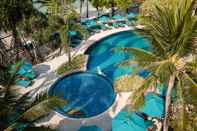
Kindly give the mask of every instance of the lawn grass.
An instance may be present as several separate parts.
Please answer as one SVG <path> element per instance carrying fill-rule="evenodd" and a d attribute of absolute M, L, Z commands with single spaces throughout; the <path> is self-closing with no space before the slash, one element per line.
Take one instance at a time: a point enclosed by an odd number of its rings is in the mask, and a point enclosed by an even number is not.
<path fill-rule="evenodd" d="M 82 54 L 79 55 L 73 58 L 70 64 L 67 62 L 63 64 L 57 69 L 57 73 L 60 75 L 70 72 L 75 70 L 80 69 L 83 67 L 84 67 L 84 65 L 86 61 L 86 56 Z"/>

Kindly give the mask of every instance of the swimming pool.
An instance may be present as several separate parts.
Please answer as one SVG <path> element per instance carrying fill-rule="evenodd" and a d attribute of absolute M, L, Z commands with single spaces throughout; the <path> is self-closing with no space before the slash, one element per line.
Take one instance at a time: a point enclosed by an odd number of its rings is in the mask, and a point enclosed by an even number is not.
<path fill-rule="evenodd" d="M 112 82 L 119 77 L 123 75 L 131 73 L 135 68 L 135 66 L 129 67 L 119 67 L 118 64 L 124 60 L 134 57 L 123 52 L 114 52 L 113 49 L 120 47 L 130 47 L 141 48 L 146 50 L 150 50 L 149 42 L 138 35 L 134 32 L 130 31 L 126 31 L 118 33 L 114 34 L 102 39 L 91 46 L 87 49 L 85 53 L 89 55 L 87 66 L 87 72 L 77 72 L 69 74 L 57 80 L 52 86 L 49 91 L 49 94 L 52 95 L 58 96 L 62 98 L 68 102 L 68 105 L 66 105 L 62 108 L 56 109 L 56 111 L 70 118 L 88 118 L 92 117 L 97 116 L 108 110 L 110 106 L 114 103 L 116 97 L 116 93 L 114 91 Z M 98 67 L 104 75 L 97 75 Z M 148 74 L 144 71 L 139 74 L 144 77 Z"/>
<path fill-rule="evenodd" d="M 68 102 L 68 104 L 61 108 L 56 109 L 56 111 L 62 114 L 71 118 L 88 118 L 99 115 L 100 114 L 104 112 L 114 103 L 116 96 L 115 91 L 114 93 L 113 85 L 110 80 L 103 76 L 95 73 L 88 72 L 84 72 L 80 71 L 81 72 L 75 72 L 67 75 L 61 78 L 54 83 L 50 89 L 49 92 L 50 95 L 54 95 L 59 97 L 62 98 Z"/>
<path fill-rule="evenodd" d="M 89 55 L 89 57 L 87 65 L 87 70 L 89 71 L 96 72 L 98 68 L 109 78 L 113 81 L 117 79 L 119 77 L 123 75 L 131 73 L 135 68 L 135 66 L 129 67 L 121 67 L 117 65 L 124 60 L 127 60 L 128 58 L 132 58 L 133 56 L 123 52 L 114 52 L 113 50 L 114 48 L 123 47 L 130 47 L 141 48 L 146 50 L 150 50 L 149 42 L 145 39 L 140 36 L 133 31 L 125 31 L 123 32 L 117 33 L 109 36 L 95 43 L 87 49 L 85 53 Z M 140 76 L 144 76 L 143 77 L 147 76 L 148 72 L 144 71 L 141 71 Z"/>

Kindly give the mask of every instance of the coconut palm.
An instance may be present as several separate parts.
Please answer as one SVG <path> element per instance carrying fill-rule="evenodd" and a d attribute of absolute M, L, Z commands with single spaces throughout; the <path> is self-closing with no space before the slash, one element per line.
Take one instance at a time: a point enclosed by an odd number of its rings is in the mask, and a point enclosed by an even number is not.
<path fill-rule="evenodd" d="M 196 78 L 196 74 L 189 73 L 197 68 L 195 60 L 189 58 L 190 55 L 196 55 L 196 48 L 197 18 L 194 16 L 192 16 L 192 8 L 195 0 L 175 0 L 173 1 L 167 1 L 171 3 L 169 3 L 165 6 L 158 4 L 154 4 L 154 8 L 149 16 L 145 16 L 141 18 L 141 22 L 145 27 L 140 31 L 145 37 L 149 39 L 152 50 L 151 52 L 142 49 L 134 48 L 126 48 L 120 49 L 125 51 L 134 55 L 134 60 L 129 60 L 123 63 L 126 64 L 138 64 L 139 70 L 143 69 L 147 70 L 151 72 L 149 76 L 145 79 L 144 84 L 138 88 L 135 92 L 133 96 L 133 104 L 138 103 L 137 98 L 139 101 L 145 90 L 159 81 L 159 82 L 167 84 L 167 90 L 165 108 L 164 131 L 168 131 L 169 109 L 171 103 L 171 99 L 172 89 L 176 88 L 177 92 L 177 96 L 178 106 L 180 108 L 179 123 L 179 130 L 186 130 L 184 123 L 185 106 L 188 104 L 184 100 L 184 90 L 188 90 L 186 87 L 190 88 L 197 87 L 197 82 L 193 79 Z"/>
<path fill-rule="evenodd" d="M 54 18 L 59 17 L 61 20 L 62 18 L 62 26 L 58 27 L 56 31 L 60 33 L 61 40 L 62 42 L 62 46 L 67 48 L 66 49 L 68 54 L 68 60 L 70 64 L 71 62 L 71 51 L 70 42 L 69 31 L 74 30 L 79 32 L 83 32 L 80 34 L 87 34 L 87 32 L 80 24 L 76 23 L 75 19 L 79 16 L 78 15 L 73 6 L 72 5 L 72 4 L 74 0 L 39 0 L 36 2 L 42 2 L 43 5 L 47 6 L 48 10 L 48 14 Z M 50 20 L 49 23 L 50 25 Z"/>

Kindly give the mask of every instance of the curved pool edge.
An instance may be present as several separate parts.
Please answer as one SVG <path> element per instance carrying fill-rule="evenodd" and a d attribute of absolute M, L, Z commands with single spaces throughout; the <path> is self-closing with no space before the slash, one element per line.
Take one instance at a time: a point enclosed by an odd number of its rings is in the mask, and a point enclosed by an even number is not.
<path fill-rule="evenodd" d="M 65 119 L 75 121 L 91 121 L 95 119 L 96 121 L 99 117 L 100 118 L 109 112 L 116 103 L 117 98 L 117 94 L 115 94 L 115 98 L 113 102 L 108 108 L 108 109 L 101 113 L 97 115 L 91 117 L 85 118 L 76 118 L 70 117 L 63 115 L 60 113 L 56 111 L 52 111 L 54 112 L 59 116 Z"/>
<path fill-rule="evenodd" d="M 101 77 L 108 82 L 111 86 L 114 92 L 114 97 L 113 101 L 106 110 L 94 116 L 89 117 L 85 118 L 76 118 L 67 116 L 60 113 L 56 111 L 52 111 L 54 112 L 63 118 L 69 119 L 72 120 L 86 120 L 95 119 L 101 116 L 107 112 L 114 104 L 116 101 L 117 97 L 117 93 L 115 91 L 113 83 L 110 79 L 103 75 L 96 73 L 88 71 L 78 70 L 74 70 L 76 71 L 73 71 L 64 75 L 59 78 L 52 84 L 50 88 L 54 88 L 55 88 L 55 87 L 58 83 L 58 82 L 62 80 L 66 77 L 68 77 L 75 74 L 82 73 L 86 73 L 95 75 Z M 50 90 L 52 89 L 48 89 Z"/>
<path fill-rule="evenodd" d="M 107 37 L 114 34 L 126 31 L 132 31 L 136 29 L 137 28 L 130 26 L 132 27 L 129 27 L 117 28 L 101 32 L 95 34 L 90 37 L 85 41 L 83 42 L 79 45 L 75 49 L 73 52 L 77 51 L 77 53 L 73 55 L 85 54 L 86 50 L 92 45 L 105 38 L 106 37 Z"/>
<path fill-rule="evenodd" d="M 62 131 L 68 130 L 69 128 L 69 131 L 78 131 L 79 128 L 84 125 L 84 126 L 95 125 L 102 129 L 103 131 L 107 131 L 111 130 L 111 122 L 114 117 L 123 109 L 127 106 L 127 102 L 126 102 L 132 94 L 132 92 L 122 92 L 117 94 L 116 99 L 111 107 L 107 108 L 109 109 L 107 110 L 98 116 L 94 117 L 93 117 L 90 119 L 71 119 L 63 116 L 59 113 L 55 112 L 52 112 L 55 114 L 53 114 L 55 119 L 52 121 L 56 122 L 58 122 L 54 120 L 62 119 L 54 126 L 54 127 L 59 130 Z M 69 126 L 67 126 L 68 124 L 69 122 Z"/>

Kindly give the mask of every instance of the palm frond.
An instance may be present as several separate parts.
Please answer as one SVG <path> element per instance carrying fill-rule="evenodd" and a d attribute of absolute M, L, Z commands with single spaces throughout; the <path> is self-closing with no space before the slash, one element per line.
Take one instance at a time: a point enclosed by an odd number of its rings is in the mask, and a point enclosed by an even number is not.
<path fill-rule="evenodd" d="M 185 67 L 186 69 L 186 71 L 193 72 L 194 70 L 194 73 L 196 69 L 197 71 L 197 59 L 196 59 L 191 62 L 186 63 Z"/>
<path fill-rule="evenodd" d="M 116 92 L 131 92 L 137 88 L 137 89 L 143 84 L 144 80 L 145 79 L 136 75 L 132 76 L 134 75 L 126 75 L 124 76 L 123 76 L 119 78 L 115 81 L 114 85 Z"/>
<path fill-rule="evenodd" d="M 191 86 L 197 88 L 197 82 L 194 80 L 192 79 L 196 77 L 192 77 L 187 73 L 185 73 L 183 74 L 185 79 L 188 81 Z"/>
<path fill-rule="evenodd" d="M 176 71 L 176 67 L 175 67 L 174 63 L 170 62 L 171 61 L 167 61 L 165 62 L 164 62 L 160 64 L 155 68 L 154 73 L 162 83 L 169 79 L 169 75 L 170 77 L 173 73 L 174 72 Z"/>
<path fill-rule="evenodd" d="M 17 88 L 13 86 L 8 88 L 6 87 L 4 87 L 4 90 L 3 88 L 0 94 L 0 108 L 1 106 L 0 111 L 0 121 L 3 122 L 7 123 L 8 119 L 9 119 L 9 115 L 14 113 L 15 111 L 15 106 L 17 101 L 20 96 L 19 92 L 19 88 Z"/>
<path fill-rule="evenodd" d="M 155 55 L 150 52 L 147 51 L 143 49 L 137 48 L 130 48 L 124 47 L 126 48 L 115 48 L 114 51 L 123 51 L 129 54 L 134 55 L 136 61 L 148 62 L 152 61 L 153 62 L 157 61 L 159 58 Z"/>
<path fill-rule="evenodd" d="M 26 111 L 22 114 L 21 118 L 26 120 L 29 121 L 34 121 L 42 116 L 47 114 L 49 113 L 56 108 L 59 107 L 66 106 L 64 105 L 68 103 L 66 101 L 59 98 L 53 97 L 49 98 L 51 97 L 48 98 L 45 100 L 32 107 Z"/>
<path fill-rule="evenodd" d="M 145 32 L 141 34 L 148 36 L 149 36 L 151 43 L 152 48 L 154 49 L 153 52 L 160 56 L 170 56 L 177 52 L 181 55 L 179 56 L 185 55 L 193 50 L 194 44 L 192 44 L 194 41 L 197 26 L 196 17 L 192 16 L 192 9 L 194 2 L 195 1 L 189 0 L 187 1 L 173 1 L 175 2 L 168 1 L 168 4 L 162 6 L 158 4 L 153 4 L 154 7 L 150 15 L 151 16 L 146 16 L 142 17 L 141 23 L 145 25 L 145 29 L 144 27 Z"/>
<path fill-rule="evenodd" d="M 70 30 L 74 30 L 78 32 L 84 36 L 87 36 L 89 33 L 86 28 L 85 28 L 80 24 L 76 24 L 78 23 L 71 25 Z"/>
<path fill-rule="evenodd" d="M 33 122 L 38 119 L 48 114 L 53 110 L 58 107 L 66 106 L 64 105 L 68 103 L 66 101 L 59 98 L 54 97 L 50 97 L 45 100 L 30 108 L 21 115 L 20 116 L 20 117 L 16 119 L 14 123 L 6 129 L 7 131 L 12 130 L 17 127 L 20 123 L 21 121 L 24 122 L 24 121 L 27 122 Z"/>
<path fill-rule="evenodd" d="M 134 66 L 138 64 L 138 61 L 133 60 L 129 59 L 124 61 L 123 61 L 117 64 L 116 66 L 123 67 L 127 67 Z"/>
<path fill-rule="evenodd" d="M 132 92 L 132 94 L 130 98 L 129 99 L 129 104 L 131 108 L 131 110 L 136 110 L 140 108 L 138 107 L 141 107 L 144 103 L 144 94 L 146 90 L 154 84 L 155 85 L 156 80 L 154 76 L 150 76 L 146 78 L 141 84 L 142 85 L 137 87 L 139 88 L 135 88 Z"/>

